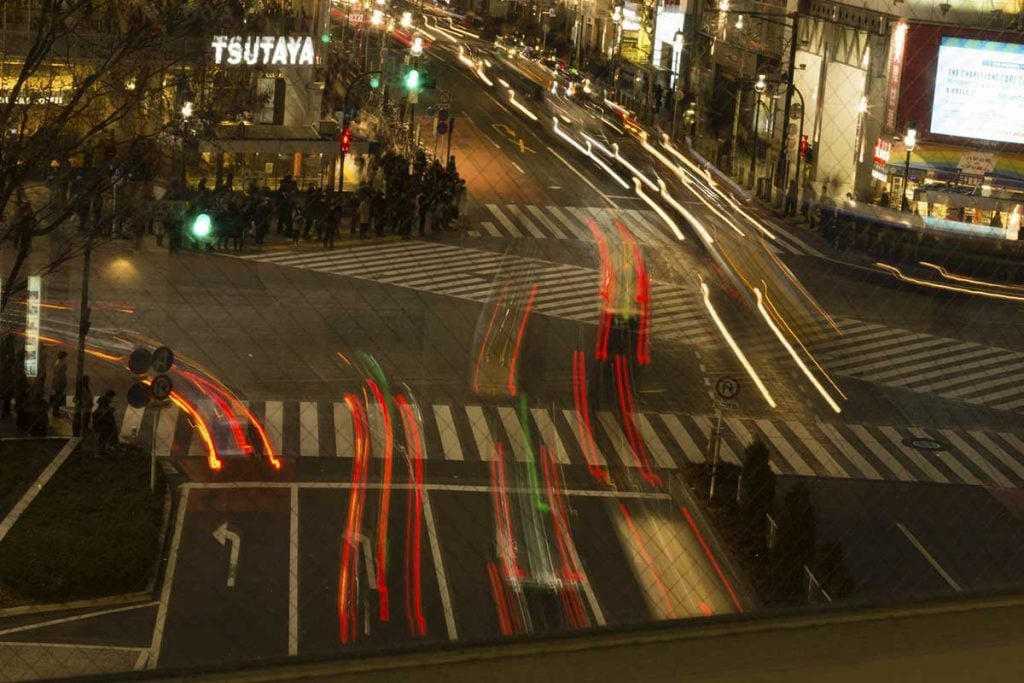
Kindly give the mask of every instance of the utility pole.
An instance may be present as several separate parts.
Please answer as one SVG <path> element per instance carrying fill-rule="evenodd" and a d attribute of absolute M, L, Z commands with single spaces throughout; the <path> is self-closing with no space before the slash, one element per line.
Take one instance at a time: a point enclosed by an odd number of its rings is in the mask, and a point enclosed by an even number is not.
<path fill-rule="evenodd" d="M 798 0 L 796 10 L 792 15 L 792 27 L 789 47 L 787 88 L 784 102 L 783 151 L 779 158 L 778 167 L 776 175 L 776 185 L 784 194 L 789 174 L 790 155 L 789 134 L 793 89 L 795 84 L 796 58 L 796 53 L 800 38 L 800 17 L 802 12 L 808 10 L 809 0 Z M 799 137 L 796 144 L 800 143 Z"/>
<path fill-rule="evenodd" d="M 76 400 L 84 376 L 85 354 L 87 335 L 91 326 L 91 309 L 89 305 L 89 292 L 92 246 L 96 231 L 96 222 L 94 209 L 96 198 L 94 193 L 90 200 L 89 213 L 88 219 L 90 224 L 83 259 L 81 292 L 79 316 L 79 329 L 76 356 L 75 389 Z M 78 413 L 80 406 L 74 404 L 72 416 L 73 436 L 81 436 L 83 420 L 83 416 Z M 86 408 L 91 409 L 91 405 Z"/>

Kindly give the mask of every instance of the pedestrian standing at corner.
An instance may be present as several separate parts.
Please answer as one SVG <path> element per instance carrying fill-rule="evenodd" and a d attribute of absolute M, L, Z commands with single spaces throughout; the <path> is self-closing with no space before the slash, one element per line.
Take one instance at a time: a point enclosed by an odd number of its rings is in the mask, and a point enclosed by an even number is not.
<path fill-rule="evenodd" d="M 62 350 L 58 352 L 56 361 L 53 368 L 53 375 L 51 387 L 51 399 L 50 403 L 53 417 L 61 417 L 61 411 L 65 408 L 68 385 L 67 371 L 68 369 L 66 360 L 68 353 Z"/>
<path fill-rule="evenodd" d="M 369 230 L 371 212 L 370 201 L 366 194 L 364 194 L 359 204 L 358 210 L 359 230 L 359 238 L 366 238 Z"/>
<path fill-rule="evenodd" d="M 785 208 L 784 212 L 786 216 L 795 216 L 797 208 L 798 196 L 798 185 L 796 179 L 793 179 L 789 184 L 785 204 Z"/>
<path fill-rule="evenodd" d="M 96 408 L 92 416 L 93 428 L 96 432 L 98 437 L 98 454 L 103 455 L 111 448 L 117 444 L 117 428 L 115 410 L 111 402 L 116 394 L 113 390 L 109 390 L 98 399 Z"/>
<path fill-rule="evenodd" d="M 83 375 L 77 385 L 73 399 L 74 403 L 73 436 L 84 436 L 91 428 L 91 412 L 93 408 L 94 398 L 90 386 L 90 379 L 88 375 Z"/>

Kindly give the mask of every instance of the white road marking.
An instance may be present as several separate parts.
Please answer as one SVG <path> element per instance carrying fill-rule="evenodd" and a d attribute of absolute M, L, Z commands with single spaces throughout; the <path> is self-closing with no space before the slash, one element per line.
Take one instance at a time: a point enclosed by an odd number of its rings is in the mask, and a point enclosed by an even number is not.
<path fill-rule="evenodd" d="M 553 459 L 556 463 L 565 465 L 570 464 L 564 445 L 559 435 L 551 414 L 546 409 L 540 408 L 532 408 L 531 413 L 538 427 L 540 433 L 541 441 L 547 445 L 553 456 Z"/>
<path fill-rule="evenodd" d="M 14 506 L 0 522 L 0 542 L 8 534 L 16 522 L 47 483 L 75 449 L 81 441 L 77 436 L 70 439 L 43 470 Z"/>
<path fill-rule="evenodd" d="M 161 591 L 161 596 L 155 623 L 147 668 L 154 670 L 157 666 L 161 649 L 163 636 L 179 552 L 190 491 L 192 487 L 187 484 L 182 487 L 183 491 L 179 503 L 175 528 L 170 549 L 169 557 Z M 283 482 L 275 482 L 283 485 L 292 486 Z"/>
<path fill-rule="evenodd" d="M 962 592 L 962 588 L 946 571 L 908 528 L 901 523 L 897 522 L 896 526 L 904 535 L 908 540 L 922 555 L 943 579 L 957 592 Z"/>
<path fill-rule="evenodd" d="M 316 402 L 301 401 L 299 405 L 299 452 L 300 456 L 319 456 L 318 412 Z"/>
<path fill-rule="evenodd" d="M 279 401 L 265 401 L 264 426 L 267 437 L 271 444 L 273 451 L 278 454 L 282 454 L 283 438 L 283 402 Z"/>
<path fill-rule="evenodd" d="M 428 492 L 424 486 L 423 497 L 424 519 L 426 523 L 431 550 L 438 582 L 440 596 L 442 603 L 448 637 L 451 642 L 457 640 L 458 636 L 450 594 L 442 557 L 439 546 L 436 529 Z"/>
<path fill-rule="evenodd" d="M 292 486 L 291 491 L 289 542 L 289 592 L 288 653 L 290 657 L 298 654 L 299 631 L 298 626 L 298 545 L 299 541 L 298 530 L 298 509 L 299 503 L 297 486 Z"/>
<path fill-rule="evenodd" d="M 466 406 L 465 410 L 469 419 L 476 444 L 481 460 L 486 461 L 492 460 L 492 452 L 493 440 L 481 406 Z"/>
<path fill-rule="evenodd" d="M 661 413 L 660 416 L 668 428 L 673 438 L 680 448 L 685 458 L 691 462 L 700 464 L 705 462 L 705 458 L 704 454 L 685 428 L 677 416 L 667 413 Z"/>
<path fill-rule="evenodd" d="M 333 409 L 335 432 L 336 457 L 355 457 L 354 448 L 354 436 L 352 416 L 346 404 L 342 403 L 333 403 Z"/>
<path fill-rule="evenodd" d="M 444 459 L 462 461 L 464 457 L 451 410 L 448 405 L 433 405 L 433 411 L 437 427 L 440 435 L 443 455 Z"/>

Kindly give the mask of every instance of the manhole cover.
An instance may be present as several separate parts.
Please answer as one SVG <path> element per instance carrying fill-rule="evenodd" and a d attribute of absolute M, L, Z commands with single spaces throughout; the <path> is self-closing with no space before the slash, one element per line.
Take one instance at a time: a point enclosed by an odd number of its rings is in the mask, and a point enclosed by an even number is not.
<path fill-rule="evenodd" d="M 946 449 L 946 445 L 938 441 L 927 438 L 916 438 L 909 441 L 909 445 L 915 448 L 922 450 L 937 451 Z"/>

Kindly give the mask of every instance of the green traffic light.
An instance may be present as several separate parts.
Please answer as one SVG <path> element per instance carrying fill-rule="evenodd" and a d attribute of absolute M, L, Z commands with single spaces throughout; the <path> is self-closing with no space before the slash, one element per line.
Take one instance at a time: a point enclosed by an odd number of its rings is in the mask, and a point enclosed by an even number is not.
<path fill-rule="evenodd" d="M 192 225 L 192 234 L 198 238 L 205 238 L 211 233 L 212 227 L 212 221 L 210 216 L 205 213 L 200 213 L 195 218 Z"/>
<path fill-rule="evenodd" d="M 331 34 L 327 32 L 326 32 L 321 35 L 320 39 L 323 44 L 327 44 L 331 42 L 332 38 Z"/>
<path fill-rule="evenodd" d="M 372 89 L 377 89 L 380 85 L 380 80 L 379 76 L 371 76 L 369 83 Z"/>
<path fill-rule="evenodd" d="M 404 81 L 405 87 L 409 90 L 415 90 L 419 88 L 420 82 L 420 75 L 417 69 L 410 69 L 407 73 Z"/>

